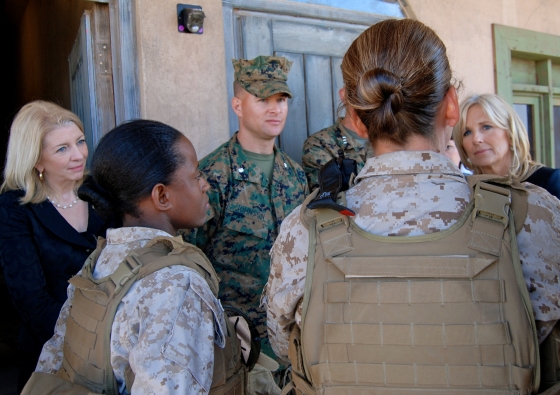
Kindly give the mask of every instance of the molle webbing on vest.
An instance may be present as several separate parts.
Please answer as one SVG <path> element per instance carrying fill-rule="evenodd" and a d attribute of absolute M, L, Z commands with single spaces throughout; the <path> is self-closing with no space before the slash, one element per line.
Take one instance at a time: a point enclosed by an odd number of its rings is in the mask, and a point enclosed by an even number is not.
<path fill-rule="evenodd" d="M 526 286 L 522 276 L 514 229 L 507 225 L 514 222 L 509 207 L 509 189 L 483 183 L 475 183 L 476 196 L 459 221 L 447 230 L 421 236 L 378 236 L 367 233 L 343 216 L 332 210 L 314 210 L 310 230 L 310 244 L 301 327 L 293 330 L 289 346 L 296 392 L 302 394 L 364 394 L 411 395 L 425 394 L 478 395 L 487 394 L 520 395 L 535 392 L 539 385 L 539 360 L 535 326 Z"/>
<path fill-rule="evenodd" d="M 211 264 L 197 248 L 185 242 L 180 238 L 157 237 L 147 243 L 145 247 L 134 251 L 125 258 L 111 275 L 99 280 L 93 279 L 93 272 L 98 258 L 105 245 L 105 240 L 101 239 L 96 250 L 88 259 L 80 275 L 73 277 L 69 282 L 75 286 L 73 302 L 67 322 L 64 346 L 64 356 L 62 369 L 56 374 L 74 383 L 82 385 L 94 392 L 112 394 L 118 394 L 118 389 L 110 361 L 110 341 L 112 325 L 118 305 L 135 282 L 163 268 L 175 265 L 182 265 L 194 270 L 206 280 L 213 294 L 217 296 L 218 286 L 217 276 Z M 210 394 L 244 394 L 246 373 L 242 363 L 239 344 L 232 326 L 227 321 L 228 331 L 224 350 L 214 345 L 215 358 L 214 377 Z M 126 374 L 126 386 L 129 393 L 134 379 L 134 374 L 130 369 Z"/>

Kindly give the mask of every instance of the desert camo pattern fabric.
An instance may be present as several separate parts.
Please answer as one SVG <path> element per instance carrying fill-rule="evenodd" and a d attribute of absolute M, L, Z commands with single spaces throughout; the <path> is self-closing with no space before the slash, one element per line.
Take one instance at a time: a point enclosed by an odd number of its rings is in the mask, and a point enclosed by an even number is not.
<path fill-rule="evenodd" d="M 402 151 L 370 158 L 356 179 L 357 184 L 346 193 L 348 206 L 356 212 L 355 222 L 361 228 L 372 234 L 387 236 L 416 236 L 445 230 L 457 222 L 470 200 L 470 190 L 465 178 L 457 168 L 443 155 L 433 152 L 406 152 Z M 525 183 L 530 192 L 528 214 L 523 228 L 518 237 L 518 242 L 523 270 L 539 332 L 539 342 L 543 341 L 560 316 L 560 286 L 557 273 L 560 269 L 560 202 L 541 188 Z M 271 270 L 262 301 L 263 307 L 267 308 L 268 330 L 272 348 L 279 356 L 287 357 L 291 324 L 301 324 L 301 311 L 297 310 L 298 303 L 304 293 L 309 239 L 309 232 L 301 222 L 298 207 L 284 222 L 271 252 Z"/>
<path fill-rule="evenodd" d="M 121 302 L 117 310 L 111 333 L 111 362 L 121 394 L 127 394 L 125 387 L 125 371 L 129 366 L 135 374 L 132 394 L 206 394 L 210 390 L 213 372 L 214 352 L 213 343 L 224 346 L 224 330 L 223 311 L 219 302 L 212 293 L 205 280 L 196 272 L 183 266 L 172 266 L 160 270 L 135 283 Z M 112 273 L 129 253 L 145 246 L 148 241 L 158 236 L 171 237 L 166 232 L 150 228 L 131 227 L 107 230 L 107 244 L 100 256 L 94 271 L 94 278 L 100 279 Z M 44 346 L 36 371 L 54 373 L 61 368 L 66 324 L 73 296 L 74 289 L 71 285 L 68 290 L 69 297 L 62 310 L 55 328 L 55 334 Z"/>
<path fill-rule="evenodd" d="M 319 186 L 318 178 L 320 169 L 330 160 L 338 157 L 338 150 L 342 149 L 345 157 L 356 161 L 358 172 L 363 168 L 368 158 L 373 156 L 373 151 L 369 142 L 363 145 L 357 141 L 344 127 L 341 123 L 341 119 L 338 119 L 335 124 L 327 128 L 323 129 L 307 138 L 304 144 L 302 154 L 302 166 L 305 172 L 311 192 Z"/>
<path fill-rule="evenodd" d="M 271 357 L 276 358 L 269 345 L 266 327 L 266 311 L 259 306 L 261 294 L 268 278 L 270 263 L 269 252 L 277 236 L 282 222 L 294 208 L 301 204 L 309 192 L 304 172 L 300 166 L 279 149 L 275 148 L 273 179 L 269 181 L 265 174 L 248 159 L 234 135 L 232 138 L 202 160 L 199 166 L 211 187 L 208 192 L 211 208 L 208 214 L 208 220 L 204 226 L 192 231 L 181 231 L 185 240 L 201 248 L 212 263 L 220 279 L 219 297 L 223 304 L 238 308 L 245 312 L 256 324 L 262 340 L 262 351 Z"/>

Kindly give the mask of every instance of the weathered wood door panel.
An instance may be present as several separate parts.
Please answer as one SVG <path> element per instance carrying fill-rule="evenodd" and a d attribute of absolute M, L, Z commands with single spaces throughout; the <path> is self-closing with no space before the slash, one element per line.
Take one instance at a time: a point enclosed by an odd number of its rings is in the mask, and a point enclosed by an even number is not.
<path fill-rule="evenodd" d="M 83 14 L 79 31 L 68 59 L 69 63 L 71 95 L 71 107 L 73 112 L 79 116 L 82 121 L 90 154 L 88 160 L 88 166 L 94 150 L 101 137 L 115 126 L 115 110 L 112 71 L 110 34 L 108 5 L 99 3 Z"/>
<path fill-rule="evenodd" d="M 233 96 L 233 70 L 231 64 L 231 58 L 240 58 L 251 59 L 260 55 L 283 56 L 294 62 L 287 82 L 294 97 L 289 102 L 289 113 L 286 126 L 277 143 L 295 160 L 301 163 L 301 151 L 306 137 L 334 123 L 338 115 L 339 100 L 338 91 L 342 86 L 342 77 L 340 69 L 341 60 L 351 42 L 364 30 L 372 24 L 386 18 L 386 16 L 347 11 L 333 12 L 332 7 L 322 7 L 286 2 L 238 0 L 223 0 L 227 67 L 228 93 L 230 101 Z M 229 119 L 231 135 L 239 128 L 237 118 L 230 108 Z"/>

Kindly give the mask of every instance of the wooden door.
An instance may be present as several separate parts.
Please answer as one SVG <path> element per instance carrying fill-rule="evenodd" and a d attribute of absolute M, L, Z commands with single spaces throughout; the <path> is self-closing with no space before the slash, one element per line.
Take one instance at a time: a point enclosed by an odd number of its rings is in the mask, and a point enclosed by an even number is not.
<path fill-rule="evenodd" d="M 332 125 L 338 116 L 339 99 L 338 90 L 343 86 L 340 68 L 342 57 L 351 43 L 363 30 L 388 16 L 347 10 L 337 10 L 330 7 L 279 1 L 241 0 L 223 0 L 225 29 L 228 94 L 230 101 L 233 96 L 233 69 L 231 63 L 231 58 L 240 58 L 251 59 L 260 55 L 283 56 L 294 62 L 287 81 L 294 98 L 289 100 L 289 113 L 286 126 L 279 139 L 278 145 L 300 164 L 303 144 L 307 137 L 325 127 Z M 232 134 L 239 128 L 236 114 L 230 109 L 229 115 L 230 133 Z"/>
<path fill-rule="evenodd" d="M 68 60 L 69 62 L 72 111 L 79 116 L 82 121 L 90 154 L 88 160 L 88 166 L 94 150 L 101 137 L 115 126 L 115 113 L 111 55 L 111 50 L 109 20 L 109 9 L 107 4 L 96 3 L 91 10 L 85 11 L 82 17 L 79 31 Z"/>

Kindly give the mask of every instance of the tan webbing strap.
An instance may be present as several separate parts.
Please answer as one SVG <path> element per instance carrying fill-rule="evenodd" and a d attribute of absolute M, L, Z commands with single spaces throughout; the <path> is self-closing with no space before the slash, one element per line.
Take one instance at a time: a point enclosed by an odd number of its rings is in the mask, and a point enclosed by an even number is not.
<path fill-rule="evenodd" d="M 334 210 L 326 209 L 316 209 L 317 228 L 324 255 L 328 258 L 351 251 L 353 249 L 351 241 L 351 234 L 348 229 L 349 225 L 349 221 L 347 216 L 341 214 Z"/>
<path fill-rule="evenodd" d="M 66 324 L 66 330 L 72 334 L 67 341 L 70 346 L 74 346 L 74 344 L 90 349 L 94 348 L 97 336 L 94 332 L 90 332 L 86 330 L 76 323 L 72 316 L 69 314 Z"/>
<path fill-rule="evenodd" d="M 489 389 L 514 385 L 520 388 L 526 388 L 531 381 L 532 369 L 513 366 L 462 366 L 450 365 L 440 366 L 415 364 L 409 365 L 384 364 L 340 363 L 327 363 L 310 366 L 313 382 L 318 382 L 345 385 L 358 384 L 365 385 L 396 386 L 400 385 L 413 386 L 449 387 L 476 386 Z"/>
<path fill-rule="evenodd" d="M 330 282 L 324 284 L 325 303 L 380 303 L 387 304 L 396 303 L 423 304 L 470 303 L 478 303 L 482 302 L 493 303 L 499 303 L 505 301 L 503 282 L 498 280 L 465 280 L 449 281 L 435 280 L 436 281 L 408 282 Z"/>
<path fill-rule="evenodd" d="M 310 386 L 309 385 L 306 380 L 305 380 L 296 374 L 292 374 L 292 380 L 295 385 L 296 389 L 296 395 L 317 395 L 317 392 Z"/>
<path fill-rule="evenodd" d="M 92 364 L 87 364 L 86 360 L 80 357 L 69 347 L 67 343 L 64 343 L 63 348 L 63 353 L 65 354 L 65 358 L 63 360 L 63 368 L 67 373 L 69 377 L 76 377 L 76 371 L 70 366 L 72 365 L 79 369 L 83 369 L 86 365 L 88 374 L 89 382 L 98 384 L 99 383 L 105 383 L 105 377 L 104 370 L 91 365 Z"/>
<path fill-rule="evenodd" d="M 325 344 L 355 344 L 378 345 L 420 346 L 437 346 L 448 347 L 473 345 L 477 346 L 496 345 L 506 345 L 510 343 L 508 325 L 504 323 L 468 325 L 410 325 L 388 324 L 325 324 Z"/>
<path fill-rule="evenodd" d="M 281 395 L 286 395 L 290 393 L 290 391 L 296 388 L 293 382 L 294 381 L 287 383 L 282 390 Z"/>
<path fill-rule="evenodd" d="M 166 252 L 161 256 L 167 256 L 163 259 L 166 263 L 156 266 L 148 272 L 144 271 L 149 269 L 142 268 L 141 278 L 161 268 L 175 264 L 183 264 L 178 260 L 193 262 L 197 265 L 191 265 L 191 268 L 197 271 L 206 281 L 213 294 L 217 297 L 219 288 L 219 282 L 217 274 L 213 266 L 200 249 L 193 245 L 184 242 L 181 236 L 171 238 L 167 237 L 157 237 L 151 240 L 146 244 L 145 249 L 149 252 L 154 250 L 154 248 L 162 248 Z M 139 249 L 139 253 L 142 263 L 146 261 L 150 262 L 154 261 L 153 259 L 145 260 Z M 171 261 L 177 263 L 170 263 Z"/>
<path fill-rule="evenodd" d="M 470 188 L 473 189 L 478 182 L 482 181 L 488 183 L 495 183 L 509 189 L 511 194 L 511 202 L 510 206 L 511 210 L 514 214 L 516 235 L 520 232 L 523 226 L 528 210 L 528 190 L 516 179 L 512 179 L 511 176 L 501 177 L 493 175 L 472 175 L 467 177 Z"/>
<path fill-rule="evenodd" d="M 537 330 L 530 297 L 525 281 L 520 259 L 515 229 L 511 228 L 509 230 L 512 258 L 512 265 L 514 269 L 519 291 L 520 291 L 526 316 L 531 325 L 532 339 L 535 346 L 535 366 L 533 370 L 533 390 L 537 391 L 540 385 L 541 375 L 541 364 L 539 350 L 539 344 L 537 334 Z M 513 221 L 513 213 L 510 212 L 510 221 Z"/>
<path fill-rule="evenodd" d="M 473 226 L 468 243 L 469 247 L 479 251 L 485 252 L 496 256 L 500 256 L 501 244 L 504 231 L 508 224 L 509 218 L 509 206 L 511 202 L 510 193 L 508 189 L 483 182 L 478 182 L 475 187 L 474 194 L 475 207 L 472 214 L 473 222 Z"/>
<path fill-rule="evenodd" d="M 454 256 L 415 256 L 413 265 L 410 256 L 355 257 L 331 258 L 332 262 L 344 273 L 346 278 L 386 277 L 404 277 L 431 278 L 435 277 L 456 278 L 473 278 L 487 267 L 493 263 L 495 259 L 476 257 L 472 258 L 466 255 L 456 255 Z"/>

